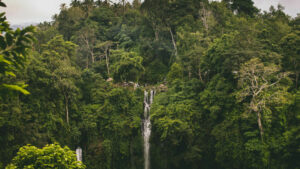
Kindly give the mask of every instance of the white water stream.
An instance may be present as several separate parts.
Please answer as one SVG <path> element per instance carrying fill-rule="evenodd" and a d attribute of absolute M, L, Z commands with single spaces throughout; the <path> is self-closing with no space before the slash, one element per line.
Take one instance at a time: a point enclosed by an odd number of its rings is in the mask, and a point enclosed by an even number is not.
<path fill-rule="evenodd" d="M 77 161 L 82 161 L 82 150 L 79 146 L 76 150 L 76 155 Z"/>
<path fill-rule="evenodd" d="M 150 144 L 149 140 L 151 135 L 151 128 L 150 113 L 150 109 L 152 102 L 153 104 L 153 98 L 155 93 L 152 89 L 150 92 L 150 96 L 149 96 L 147 91 L 144 91 L 144 113 L 143 128 L 142 132 L 143 130 L 144 148 L 144 169 L 150 169 Z"/>

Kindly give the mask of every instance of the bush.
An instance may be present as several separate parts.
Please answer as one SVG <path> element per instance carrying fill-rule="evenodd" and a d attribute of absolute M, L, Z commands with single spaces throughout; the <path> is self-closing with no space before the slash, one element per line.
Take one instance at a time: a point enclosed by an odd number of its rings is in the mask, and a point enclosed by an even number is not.
<path fill-rule="evenodd" d="M 54 168 L 65 169 L 85 169 L 86 167 L 81 162 L 76 160 L 76 154 L 72 151 L 66 146 L 63 149 L 60 145 L 56 144 L 49 144 L 51 145 L 46 145 L 44 148 L 40 149 L 34 146 L 28 145 L 21 147 L 16 157 L 13 158 L 12 163 L 7 166 L 6 169 L 15 169 L 20 168 L 37 169 L 41 168 L 42 169 Z"/>

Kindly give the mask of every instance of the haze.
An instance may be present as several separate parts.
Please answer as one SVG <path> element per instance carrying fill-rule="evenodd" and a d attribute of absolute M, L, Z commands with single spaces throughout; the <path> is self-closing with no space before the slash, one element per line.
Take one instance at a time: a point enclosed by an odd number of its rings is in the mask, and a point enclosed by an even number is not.
<path fill-rule="evenodd" d="M 72 0 L 3 0 L 8 7 L 4 10 L 8 19 L 11 24 L 37 23 L 45 21 L 51 21 L 51 17 L 56 13 L 58 13 L 60 8 L 60 4 L 64 3 L 69 4 Z M 294 17 L 299 13 L 300 1 L 298 0 L 254 0 L 257 7 L 263 10 L 268 10 L 271 5 L 277 6 L 279 3 L 285 6 L 285 12 Z M 0 9 L 1 13 L 4 9 Z"/>

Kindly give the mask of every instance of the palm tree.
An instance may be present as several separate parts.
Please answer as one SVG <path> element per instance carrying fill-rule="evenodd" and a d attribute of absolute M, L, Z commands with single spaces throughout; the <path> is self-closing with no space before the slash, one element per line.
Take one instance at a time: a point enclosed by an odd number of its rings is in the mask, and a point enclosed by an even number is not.
<path fill-rule="evenodd" d="M 60 10 L 63 11 L 67 9 L 67 5 L 64 3 L 63 2 L 60 6 Z"/>
<path fill-rule="evenodd" d="M 80 0 L 72 0 L 70 4 L 72 7 L 76 7 L 80 6 L 81 3 Z"/>

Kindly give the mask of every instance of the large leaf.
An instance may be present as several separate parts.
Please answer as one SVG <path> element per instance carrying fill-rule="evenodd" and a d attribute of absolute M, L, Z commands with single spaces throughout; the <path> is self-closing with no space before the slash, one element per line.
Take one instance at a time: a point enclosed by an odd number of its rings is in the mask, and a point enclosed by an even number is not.
<path fill-rule="evenodd" d="M 6 7 L 6 4 L 0 1 L 0 6 L 2 7 Z"/>

